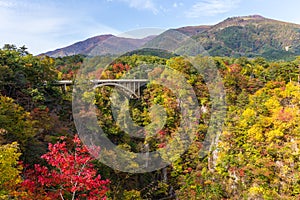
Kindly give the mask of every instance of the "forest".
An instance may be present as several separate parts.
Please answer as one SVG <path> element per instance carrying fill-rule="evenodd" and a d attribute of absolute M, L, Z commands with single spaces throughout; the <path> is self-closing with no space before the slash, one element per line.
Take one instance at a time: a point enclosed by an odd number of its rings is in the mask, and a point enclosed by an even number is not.
<path fill-rule="evenodd" d="M 200 74 L 191 61 L 183 56 L 160 53 L 151 54 L 150 49 L 140 53 L 129 54 L 112 59 L 108 56 L 90 57 L 78 55 L 54 58 L 42 55 L 34 57 L 24 46 L 19 48 L 13 45 L 5 45 L 0 51 L 0 199 L 112 199 L 136 200 L 143 199 L 291 199 L 300 199 L 300 57 L 290 60 L 269 60 L 261 57 L 251 58 L 209 57 L 200 55 L 193 57 L 206 74 Z M 62 88 L 55 83 L 59 80 L 79 80 L 80 73 L 87 74 L 89 78 L 119 79 L 140 66 L 152 66 L 152 71 L 148 73 L 153 77 L 164 78 L 163 70 L 156 66 L 165 66 L 180 73 L 186 82 L 194 91 L 196 98 L 188 101 L 195 100 L 201 109 L 196 129 L 186 131 L 181 123 L 182 111 L 174 91 L 155 82 L 144 85 L 141 89 L 141 97 L 127 101 L 131 120 L 141 127 L 151 127 L 153 115 L 160 114 L 148 108 L 157 105 L 165 111 L 164 123 L 161 129 L 153 134 L 142 133 L 146 139 L 132 138 L 120 128 L 120 122 L 114 119 L 112 110 L 113 100 L 110 98 L 114 91 L 114 87 L 106 86 L 96 88 L 94 93 L 84 92 L 82 101 L 92 101 L 97 109 L 98 125 L 102 128 L 106 135 L 118 148 L 131 152 L 143 152 L 146 141 L 150 152 L 183 146 L 185 141 L 177 131 L 181 130 L 183 134 L 192 135 L 190 144 L 182 155 L 170 155 L 171 164 L 154 171 L 141 173 L 123 172 L 103 164 L 82 141 L 74 122 L 72 111 L 72 101 L 73 85 Z M 204 156 L 200 156 L 208 131 L 213 131 L 217 137 L 210 146 L 209 150 Z M 213 99 L 210 90 L 215 84 L 221 85 L 224 90 L 216 93 L 225 94 L 223 98 Z M 214 65 L 221 79 L 209 82 L 210 70 L 206 70 L 208 65 Z M 106 153 L 110 159 L 116 161 L 126 159 L 102 150 L 100 145 L 97 154 Z M 213 120 L 223 120 L 221 128 L 213 127 Z M 219 116 L 213 113 L 216 106 L 223 108 Z M 180 80 L 167 78 L 169 82 L 180 85 Z M 99 60 L 105 60 L 109 65 L 103 66 Z M 169 157 L 161 152 L 161 158 Z M 128 168 L 136 167 L 128 164 Z"/>

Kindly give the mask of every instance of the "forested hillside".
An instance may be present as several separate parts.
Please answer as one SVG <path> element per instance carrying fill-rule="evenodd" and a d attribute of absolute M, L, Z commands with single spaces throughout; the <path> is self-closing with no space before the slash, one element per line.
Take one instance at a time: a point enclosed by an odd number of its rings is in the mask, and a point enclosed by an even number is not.
<path fill-rule="evenodd" d="M 184 57 L 164 53 L 155 55 L 128 54 L 113 60 L 107 67 L 102 66 L 98 61 L 111 58 L 102 56 L 92 57 L 77 55 L 67 57 L 51 58 L 47 56 L 32 56 L 25 47 L 17 48 L 13 45 L 6 45 L 0 51 L 0 199 L 157 199 L 300 199 L 300 126 L 300 57 L 287 61 L 269 61 L 261 57 L 250 58 L 208 57 L 199 55 L 194 57 L 203 66 L 212 62 L 221 76 L 219 84 L 224 85 L 224 96 L 226 115 L 223 127 L 216 134 L 218 139 L 203 158 L 200 154 L 204 139 L 209 129 L 214 103 L 209 92 L 210 87 L 203 74 L 198 73 L 192 63 Z M 193 140 L 187 151 L 167 167 L 151 172 L 137 174 L 120 172 L 103 164 L 90 154 L 88 148 L 81 142 L 74 125 L 72 113 L 72 86 L 68 86 L 65 90 L 56 85 L 56 80 L 75 80 L 78 71 L 88 61 L 89 67 L 84 69 L 85 73 L 104 79 L 118 79 L 131 70 L 143 65 L 166 66 L 183 74 L 187 83 L 192 86 L 197 98 L 197 102 L 201 108 L 197 129 L 193 133 Z M 175 131 L 181 128 L 181 110 L 178 102 L 171 90 L 158 84 L 150 83 L 142 87 L 141 98 L 128 101 L 132 121 L 141 126 L 151 125 L 151 115 L 156 115 L 148 109 L 155 104 L 164 108 L 166 115 L 164 127 L 153 135 L 145 135 L 145 140 L 138 138 L 130 138 L 118 125 L 111 110 L 113 88 L 107 86 L 96 88 L 94 101 L 99 119 L 99 125 L 105 132 L 110 140 L 121 149 L 133 152 L 144 152 L 146 141 L 150 151 L 164 149 L 169 143 L 182 145 Z M 153 76 L 164 77 L 163 72 L 157 69 L 150 72 Z M 222 30 L 240 33 L 236 29 L 242 32 L 245 28 L 236 27 Z M 110 154 L 110 159 L 123 159 Z M 216 38 L 220 37 L 227 41 L 224 35 L 217 34 Z M 240 46 L 241 52 L 246 52 L 245 46 Z M 100 146 L 97 152 L 102 154 Z M 253 27 L 245 27 L 254 31 Z M 84 97 L 89 98 L 89 93 Z"/>
<path fill-rule="evenodd" d="M 239 56 L 254 57 L 260 56 L 268 59 L 276 60 L 281 59 L 291 59 L 294 55 L 299 55 L 300 25 L 270 19 L 257 15 L 251 16 L 229 18 L 217 24 L 206 31 L 195 36 L 208 51 L 213 56 L 228 56 L 241 57 Z"/>

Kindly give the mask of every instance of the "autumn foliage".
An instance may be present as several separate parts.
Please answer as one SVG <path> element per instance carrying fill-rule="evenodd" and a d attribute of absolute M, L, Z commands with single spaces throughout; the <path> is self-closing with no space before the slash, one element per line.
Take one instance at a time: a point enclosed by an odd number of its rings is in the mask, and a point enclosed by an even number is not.
<path fill-rule="evenodd" d="M 106 199 L 106 194 L 108 191 L 109 180 L 102 180 L 100 176 L 92 163 L 94 158 L 90 156 L 88 150 L 81 142 L 76 134 L 72 142 L 73 144 L 69 146 L 65 138 L 61 136 L 61 140 L 55 144 L 49 144 L 49 152 L 43 155 L 42 158 L 47 162 L 48 166 L 43 166 L 39 164 L 35 164 L 33 169 L 27 170 L 25 174 L 26 178 L 22 184 L 23 189 L 28 193 L 25 199 L 30 199 L 38 196 L 42 199 L 86 199 L 94 200 L 101 199 Z"/>
<path fill-rule="evenodd" d="M 274 61 L 257 58 L 248 59 L 244 57 L 238 58 L 196 56 L 199 69 L 206 68 L 207 64 L 214 63 L 222 79 L 214 84 L 224 86 L 224 91 L 215 91 L 224 95 L 214 101 L 210 89 L 215 86 L 207 80 L 214 77 L 209 73 L 203 75 L 184 57 L 178 56 L 167 58 L 161 56 L 140 55 L 122 56 L 113 61 L 110 56 L 87 58 L 78 55 L 59 58 L 50 58 L 46 56 L 34 56 L 22 49 L 9 45 L 0 50 L 0 199 L 48 200 L 57 199 L 119 199 L 123 200 L 158 199 L 300 199 L 300 57 L 289 61 Z M 81 70 L 92 78 L 115 79 L 122 79 L 134 74 L 135 78 L 159 78 L 164 81 L 168 81 L 174 85 L 173 89 L 153 82 L 141 87 L 141 98 L 129 100 L 121 105 L 119 109 L 128 108 L 128 112 L 121 112 L 116 119 L 111 108 L 114 108 L 112 96 L 114 88 L 110 86 L 99 87 L 93 92 L 85 92 L 82 98 L 94 101 L 99 125 L 108 137 L 118 148 L 135 153 L 153 152 L 167 150 L 174 140 L 172 148 L 179 150 L 183 140 L 176 133 L 184 128 L 181 123 L 183 106 L 176 96 L 176 91 L 180 92 L 182 85 L 175 77 L 165 77 L 162 68 L 155 66 L 166 66 L 181 73 L 195 92 L 201 113 L 198 128 L 190 132 L 196 134 L 186 152 L 168 166 L 153 172 L 137 174 L 118 171 L 95 160 L 84 145 L 80 141 L 78 136 L 70 137 L 76 133 L 72 115 L 72 86 L 67 86 L 67 91 L 54 84 L 56 80 L 79 78 L 76 72 Z M 207 132 L 211 126 L 216 132 L 217 139 L 212 143 L 208 152 L 202 157 L 201 151 Z M 149 128 L 140 129 L 135 127 L 131 130 L 146 139 L 132 137 L 126 133 L 129 116 L 136 125 Z M 226 115 L 215 115 L 211 118 L 214 106 L 218 107 L 222 100 L 226 100 Z M 113 160 L 125 159 L 103 148 L 99 153 L 107 153 L 107 158 Z M 217 120 L 221 117 L 225 119 L 221 131 L 210 120 Z M 101 61 L 112 63 L 105 67 Z M 151 110 L 157 104 L 159 109 Z M 137 166 L 127 165 L 127 169 Z M 87 68 L 81 69 L 82 64 Z M 136 72 L 142 71 L 145 75 Z"/>

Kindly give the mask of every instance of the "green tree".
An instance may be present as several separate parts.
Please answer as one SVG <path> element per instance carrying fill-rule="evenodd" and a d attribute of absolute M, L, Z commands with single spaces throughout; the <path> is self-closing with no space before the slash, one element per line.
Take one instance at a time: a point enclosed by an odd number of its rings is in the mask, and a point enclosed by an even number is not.
<path fill-rule="evenodd" d="M 24 157 L 28 158 L 31 156 L 30 153 L 29 146 L 34 146 L 34 138 L 35 134 L 34 123 L 31 119 L 30 113 L 26 112 L 22 107 L 14 102 L 14 100 L 8 97 L 0 96 L 0 127 L 5 130 L 4 134 L 0 135 L 0 144 L 6 144 L 14 142 L 18 142 L 19 145 Z"/>

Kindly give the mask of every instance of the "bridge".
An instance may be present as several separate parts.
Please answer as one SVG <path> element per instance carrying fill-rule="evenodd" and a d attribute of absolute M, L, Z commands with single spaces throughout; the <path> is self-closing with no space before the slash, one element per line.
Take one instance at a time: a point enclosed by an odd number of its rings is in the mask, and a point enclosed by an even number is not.
<path fill-rule="evenodd" d="M 119 89 L 131 98 L 140 98 L 141 88 L 140 90 L 141 86 L 142 86 L 149 82 L 149 80 L 147 79 L 96 79 L 94 80 L 89 80 L 93 85 L 94 83 L 93 89 L 104 86 L 113 86 Z M 66 91 L 67 86 L 74 85 L 74 81 L 72 80 L 61 80 L 55 82 L 55 85 L 61 86 L 63 91 Z"/>

